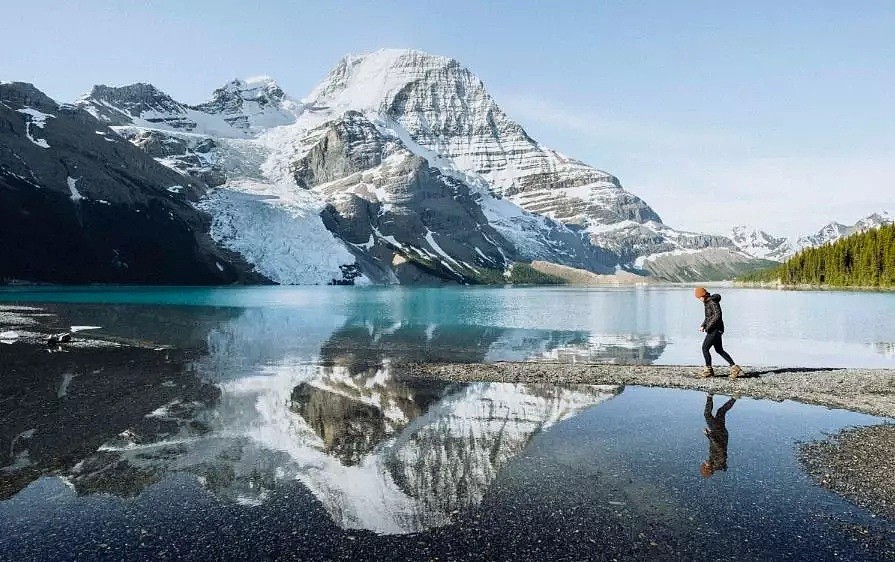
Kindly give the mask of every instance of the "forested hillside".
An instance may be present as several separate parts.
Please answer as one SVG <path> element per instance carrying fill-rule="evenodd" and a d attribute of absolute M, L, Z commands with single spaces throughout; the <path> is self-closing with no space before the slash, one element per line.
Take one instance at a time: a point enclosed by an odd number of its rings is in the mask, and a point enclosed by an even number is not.
<path fill-rule="evenodd" d="M 740 280 L 748 282 L 778 282 L 784 285 L 811 285 L 841 287 L 895 287 L 895 225 L 889 225 L 850 236 L 831 244 L 804 250 L 779 266 L 743 276 Z"/>

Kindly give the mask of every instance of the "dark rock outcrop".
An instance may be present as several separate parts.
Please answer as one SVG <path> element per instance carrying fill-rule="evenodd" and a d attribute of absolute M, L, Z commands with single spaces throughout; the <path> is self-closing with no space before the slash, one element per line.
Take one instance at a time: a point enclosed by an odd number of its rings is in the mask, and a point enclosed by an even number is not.
<path fill-rule="evenodd" d="M 237 254 L 217 248 L 207 234 L 209 218 L 192 206 L 204 192 L 205 186 L 164 166 L 80 108 L 58 104 L 28 83 L 0 83 L 0 241 L 0 279 L 66 283 L 147 283 L 210 284 L 263 281 Z"/>

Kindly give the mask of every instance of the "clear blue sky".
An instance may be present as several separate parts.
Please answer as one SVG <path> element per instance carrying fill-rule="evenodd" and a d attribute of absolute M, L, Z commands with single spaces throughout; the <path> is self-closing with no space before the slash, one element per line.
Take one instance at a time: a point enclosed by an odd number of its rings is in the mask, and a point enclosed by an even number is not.
<path fill-rule="evenodd" d="M 0 36 L 4 42 L 0 79 L 30 81 L 59 101 L 71 101 L 96 83 L 121 84 L 148 80 L 183 102 L 197 103 L 230 78 L 270 74 L 293 96 L 301 99 L 341 56 L 386 47 L 409 47 L 455 57 L 479 75 L 504 109 L 542 143 L 616 174 L 627 188 L 646 199 L 672 226 L 713 231 L 744 222 L 788 235 L 811 230 L 832 219 L 850 222 L 874 210 L 895 209 L 895 1 L 753 1 L 734 8 L 722 2 L 559 2 L 426 2 L 420 1 L 330 2 L 138 1 L 29 2 L 0 0 Z"/>

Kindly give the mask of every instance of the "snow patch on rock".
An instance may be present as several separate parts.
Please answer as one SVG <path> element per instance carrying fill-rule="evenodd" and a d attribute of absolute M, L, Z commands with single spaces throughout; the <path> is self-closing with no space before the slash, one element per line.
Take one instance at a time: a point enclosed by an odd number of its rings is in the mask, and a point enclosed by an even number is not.
<path fill-rule="evenodd" d="M 55 118 L 55 115 L 44 113 L 33 108 L 28 107 L 16 110 L 29 118 L 26 123 L 26 135 L 29 140 L 36 145 L 44 149 L 51 148 L 45 139 L 39 139 L 34 137 L 33 133 L 32 126 L 42 129 L 45 127 L 47 118 Z"/>
<path fill-rule="evenodd" d="M 73 202 L 77 203 L 85 199 L 87 199 L 77 190 L 76 185 L 80 178 L 76 179 L 69 176 L 66 181 L 70 192 L 70 198 Z"/>

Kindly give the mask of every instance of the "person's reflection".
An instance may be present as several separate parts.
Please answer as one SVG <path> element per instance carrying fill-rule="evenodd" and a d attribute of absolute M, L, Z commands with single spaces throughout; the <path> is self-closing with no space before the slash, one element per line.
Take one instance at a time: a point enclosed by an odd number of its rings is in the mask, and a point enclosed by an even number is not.
<path fill-rule="evenodd" d="M 704 415 L 708 427 L 703 430 L 709 441 L 709 458 L 700 465 L 700 473 L 707 478 L 719 470 L 727 471 L 728 432 L 726 426 L 726 414 L 733 406 L 736 400 L 732 398 L 719 408 L 716 414 L 712 415 L 713 405 L 713 394 L 707 394 Z"/>

